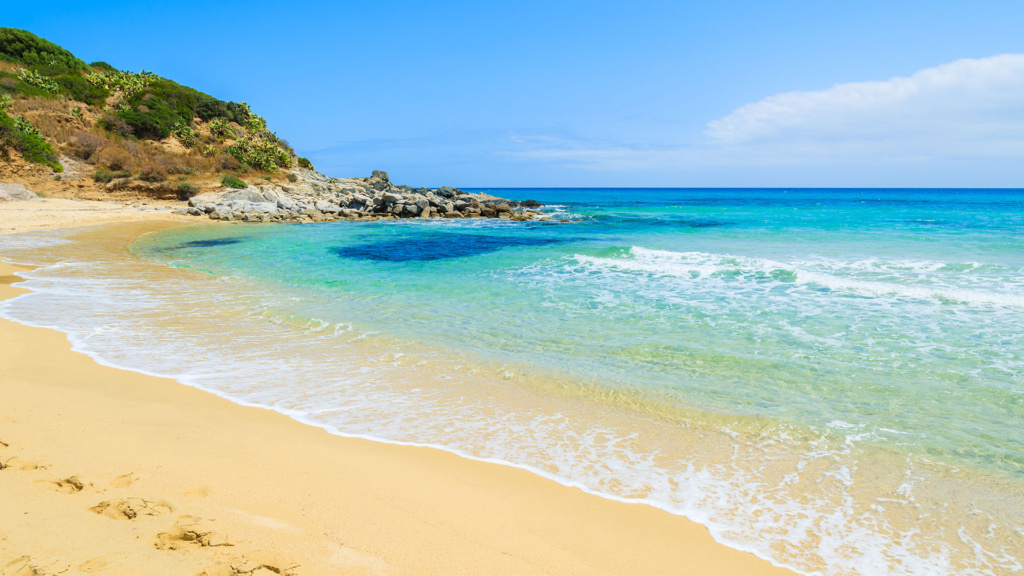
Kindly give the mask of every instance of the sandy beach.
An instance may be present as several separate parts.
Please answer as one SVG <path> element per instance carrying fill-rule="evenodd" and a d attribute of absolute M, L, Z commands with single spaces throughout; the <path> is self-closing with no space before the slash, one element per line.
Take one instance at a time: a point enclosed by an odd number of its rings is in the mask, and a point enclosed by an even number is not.
<path fill-rule="evenodd" d="M 0 571 L 3 575 L 64 574 L 494 574 L 636 574 L 764 575 L 792 573 L 715 542 L 703 526 L 653 508 L 609 501 L 514 468 L 465 459 L 440 450 L 399 446 L 334 436 L 267 410 L 244 407 L 174 381 L 101 366 L 83 354 L 75 353 L 63 333 L 0 320 Z M 4 231 L 137 219 L 168 219 L 170 214 L 121 206 L 47 201 L 0 204 Z M 19 265 L 0 261 L 0 299 L 18 296 Z"/>

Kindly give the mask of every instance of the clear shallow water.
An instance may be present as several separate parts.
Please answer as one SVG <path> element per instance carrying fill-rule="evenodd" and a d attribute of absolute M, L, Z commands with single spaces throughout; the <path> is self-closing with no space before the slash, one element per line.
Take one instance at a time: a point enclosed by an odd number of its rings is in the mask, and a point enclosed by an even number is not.
<path fill-rule="evenodd" d="M 29 274 L 34 294 L 4 304 L 4 315 L 69 331 L 83 348 L 113 363 L 171 376 L 246 402 L 268 406 L 337 432 L 446 447 L 468 455 L 520 465 L 615 498 L 640 499 L 707 524 L 718 539 L 810 574 L 1007 574 L 1020 572 L 1024 548 L 1024 403 L 1022 326 L 1024 306 L 1024 191 L 866 190 L 486 190 L 499 196 L 539 199 L 570 224 L 463 221 L 340 223 L 294 226 L 219 225 L 179 228 L 144 236 L 131 244 L 130 228 L 111 233 L 104 251 L 64 233 L 37 233 L 0 240 L 0 255 L 50 266 Z"/>

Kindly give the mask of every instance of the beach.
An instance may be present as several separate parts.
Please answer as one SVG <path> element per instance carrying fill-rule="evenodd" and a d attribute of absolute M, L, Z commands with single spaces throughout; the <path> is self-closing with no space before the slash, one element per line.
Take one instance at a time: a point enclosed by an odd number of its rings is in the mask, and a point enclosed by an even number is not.
<path fill-rule="evenodd" d="M 754 556 L 716 543 L 704 526 L 649 506 L 611 501 L 516 468 L 467 459 L 436 449 L 395 445 L 332 435 L 269 410 L 244 406 L 175 381 L 105 366 L 74 350 L 64 334 L 0 319 L 0 495 L 0 569 L 5 574 L 207 574 L 658 574 L 747 575 L 791 573 Z M 46 211 L 49 201 L 3 204 L 4 231 L 138 218 L 122 209 Z M 0 298 L 13 298 L 25 291 L 13 286 L 27 267 L 0 261 Z M 152 212 L 143 217 L 166 221 L 171 216 Z"/>

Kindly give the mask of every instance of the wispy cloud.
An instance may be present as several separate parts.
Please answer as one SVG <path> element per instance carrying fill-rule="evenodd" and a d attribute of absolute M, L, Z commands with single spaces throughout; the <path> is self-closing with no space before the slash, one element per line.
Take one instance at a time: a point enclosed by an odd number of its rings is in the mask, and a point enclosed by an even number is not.
<path fill-rule="evenodd" d="M 1021 139 L 1024 120 L 1024 55 L 1011 54 L 979 59 L 964 59 L 920 71 L 908 77 L 899 77 L 884 81 L 860 82 L 838 84 L 826 90 L 783 93 L 743 106 L 724 117 L 709 123 L 706 134 L 719 143 L 730 144 L 784 140 L 874 140 L 880 142 L 890 139 L 912 141 L 931 149 L 935 143 L 933 136 L 944 141 L 943 148 L 952 151 L 960 144 L 972 144 L 985 139 Z"/>
<path fill-rule="evenodd" d="M 1002 159 L 1024 157 L 1024 54 L 1010 54 L 978 59 L 964 59 L 919 71 L 909 76 L 880 81 L 842 83 L 823 90 L 780 93 L 743 106 L 707 124 L 704 143 L 693 146 L 660 149 L 566 140 L 555 138 L 517 138 L 516 156 L 549 160 L 571 166 L 613 170 L 652 167 L 679 167 L 716 165 L 885 164 L 911 163 L 918 165 L 949 159 Z"/>

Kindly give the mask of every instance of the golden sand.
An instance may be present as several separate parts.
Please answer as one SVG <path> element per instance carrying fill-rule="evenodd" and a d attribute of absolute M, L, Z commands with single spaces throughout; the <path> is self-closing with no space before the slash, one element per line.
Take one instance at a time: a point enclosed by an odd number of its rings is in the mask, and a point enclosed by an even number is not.
<path fill-rule="evenodd" d="M 173 381 L 102 366 L 72 350 L 63 333 L 0 321 L 0 574 L 23 576 L 38 574 L 334 575 L 339 574 L 595 574 L 754 575 L 791 574 L 749 554 L 716 543 L 703 526 L 653 508 L 606 500 L 517 469 L 464 459 L 443 451 L 338 437 L 267 410 L 245 407 Z M 15 297 L 18 266 L 0 261 L 0 299 Z M 33 228 L 68 223 L 38 218 Z M 113 219 L 130 219 L 118 212 Z"/>

